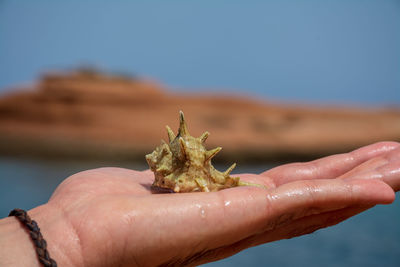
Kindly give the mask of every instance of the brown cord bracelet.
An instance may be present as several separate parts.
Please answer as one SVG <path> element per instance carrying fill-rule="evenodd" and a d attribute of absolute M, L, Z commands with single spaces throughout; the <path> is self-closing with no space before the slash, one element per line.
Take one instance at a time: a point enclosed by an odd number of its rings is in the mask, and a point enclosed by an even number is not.
<path fill-rule="evenodd" d="M 55 260 L 51 259 L 49 254 L 47 250 L 47 244 L 40 232 L 40 229 L 35 221 L 30 218 L 26 211 L 19 209 L 13 209 L 9 214 L 9 216 L 14 216 L 24 225 L 29 229 L 29 233 L 33 242 L 40 262 L 46 267 L 57 267 L 57 264 Z"/>

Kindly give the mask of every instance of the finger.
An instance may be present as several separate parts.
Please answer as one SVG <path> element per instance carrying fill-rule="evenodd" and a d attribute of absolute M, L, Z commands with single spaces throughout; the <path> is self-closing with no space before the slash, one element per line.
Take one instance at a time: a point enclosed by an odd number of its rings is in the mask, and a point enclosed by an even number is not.
<path fill-rule="evenodd" d="M 389 163 L 385 165 L 380 167 L 376 170 L 377 176 L 378 177 L 380 176 L 382 180 L 390 186 L 391 186 L 394 191 L 396 192 L 400 191 L 400 160 L 396 160 Z"/>
<path fill-rule="evenodd" d="M 400 148 L 398 148 L 382 156 L 371 159 L 369 161 L 365 162 L 349 172 L 341 176 L 340 178 L 345 179 L 379 179 L 383 181 L 393 188 L 393 190 L 398 191 L 400 190 Z"/>
<path fill-rule="evenodd" d="M 260 175 L 269 177 L 274 181 L 276 186 L 293 181 L 301 179 L 303 180 L 314 179 L 328 179 L 335 178 L 349 171 L 358 165 L 370 159 L 387 153 L 399 147 L 400 144 L 396 142 L 381 142 L 366 146 L 348 153 L 334 155 L 306 163 L 294 163 L 280 166 L 265 172 Z"/>
<path fill-rule="evenodd" d="M 148 198 L 138 198 L 118 205 L 126 208 L 120 212 L 126 227 L 122 232 L 124 238 L 130 237 L 128 242 L 136 249 L 137 244 L 141 244 L 142 255 L 148 253 L 148 257 L 155 254 L 168 258 L 174 256 L 172 252 L 186 248 L 192 248 L 199 252 L 231 244 L 250 236 L 275 228 L 302 217 L 328 211 L 340 209 L 353 205 L 374 205 L 380 203 L 388 203 L 393 200 L 394 194 L 391 188 L 383 182 L 376 180 L 346 181 L 336 180 L 313 180 L 306 184 L 295 182 L 274 190 L 265 190 L 254 187 L 240 187 L 213 193 L 198 193 L 159 195 L 154 196 L 150 202 Z M 157 229 L 156 239 L 151 239 L 146 231 L 138 232 L 134 229 Z M 160 243 L 167 244 L 168 250 L 154 251 Z M 116 225 L 120 230 L 125 227 L 119 221 Z M 111 213 L 109 218 L 116 218 Z M 148 215 L 150 209 L 152 216 Z"/>
<path fill-rule="evenodd" d="M 381 181 L 377 180 L 358 180 L 354 179 L 350 180 L 330 179 L 318 180 L 298 181 L 283 185 L 271 191 L 268 196 L 270 209 L 270 218 L 274 219 L 269 221 L 267 228 L 275 228 L 302 217 L 318 214 L 357 205 L 365 205 L 388 204 L 394 201 L 395 196 L 393 191 L 388 185 Z"/>
<path fill-rule="evenodd" d="M 298 220 L 286 226 L 281 227 L 277 229 L 270 230 L 263 233 L 254 235 L 239 241 L 229 246 L 220 247 L 213 250 L 206 251 L 202 255 L 203 257 L 199 260 L 198 264 L 200 264 L 225 258 L 233 255 L 247 248 L 283 239 L 287 239 L 315 232 L 320 229 L 335 225 L 370 208 L 371 207 L 350 207 L 344 209 L 338 210 L 316 215 L 309 216 Z"/>
<path fill-rule="evenodd" d="M 250 246 L 254 246 L 283 239 L 288 239 L 299 236 L 310 234 L 320 229 L 335 225 L 343 221 L 368 209 L 374 206 L 366 206 L 364 207 L 349 207 L 320 214 L 313 215 L 304 217 L 299 219 L 295 221 L 290 224 L 284 225 L 278 228 L 267 231 L 261 235 L 255 236 L 249 239 Z"/>
<path fill-rule="evenodd" d="M 373 158 L 363 163 L 346 173 L 339 177 L 341 178 L 345 178 L 350 177 L 357 173 L 366 172 L 383 166 L 396 161 L 400 160 L 400 147 L 398 147 L 391 151 L 382 155 Z"/>

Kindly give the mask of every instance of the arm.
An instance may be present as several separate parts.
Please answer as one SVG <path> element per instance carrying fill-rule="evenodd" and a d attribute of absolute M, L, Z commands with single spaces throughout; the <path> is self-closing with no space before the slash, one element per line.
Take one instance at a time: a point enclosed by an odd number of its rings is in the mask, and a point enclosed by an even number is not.
<path fill-rule="evenodd" d="M 20 224 L 15 218 L 5 218 L 0 221 L 0 265 L 5 266 L 40 266 L 31 240 L 28 233 Z"/>

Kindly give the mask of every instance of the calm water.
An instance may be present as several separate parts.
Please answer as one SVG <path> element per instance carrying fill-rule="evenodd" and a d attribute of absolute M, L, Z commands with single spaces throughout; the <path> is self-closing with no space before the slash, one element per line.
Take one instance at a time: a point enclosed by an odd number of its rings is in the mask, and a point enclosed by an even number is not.
<path fill-rule="evenodd" d="M 206 265 L 210 267 L 233 266 L 296 266 L 300 265 L 315 266 L 366 266 L 400 266 L 400 199 L 390 206 L 378 206 L 341 224 L 304 237 L 280 241 L 249 249 L 227 259 Z M 46 202 L 52 192 L 62 180 L 72 174 L 82 170 L 111 165 L 139 169 L 145 169 L 144 164 L 120 164 L 105 162 L 71 162 L 49 161 L 8 158 L 0 158 L 0 217 L 5 217 L 12 208 L 17 207 L 28 209 Z M 259 172 L 266 169 L 262 166 L 244 167 L 238 168 L 237 172 Z"/>

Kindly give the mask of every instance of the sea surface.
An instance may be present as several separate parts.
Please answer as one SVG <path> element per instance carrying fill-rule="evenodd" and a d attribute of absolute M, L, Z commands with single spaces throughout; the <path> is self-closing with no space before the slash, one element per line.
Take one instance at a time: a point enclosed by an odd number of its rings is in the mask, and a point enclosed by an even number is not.
<path fill-rule="evenodd" d="M 397 199 L 393 204 L 384 206 L 377 206 L 336 226 L 321 230 L 309 235 L 297 238 L 275 242 L 248 249 L 227 259 L 204 265 L 210 267 L 235 266 L 380 266 L 400 266 L 400 199 Z M 57 185 L 70 175 L 80 171 L 92 168 L 108 166 L 126 167 L 139 170 L 147 167 L 142 163 L 119 163 L 83 161 L 38 160 L 0 157 L 0 218 L 7 216 L 10 210 L 17 207 L 25 209 L 29 209 L 46 202 Z M 239 166 L 236 172 L 260 172 L 272 166 Z"/>

